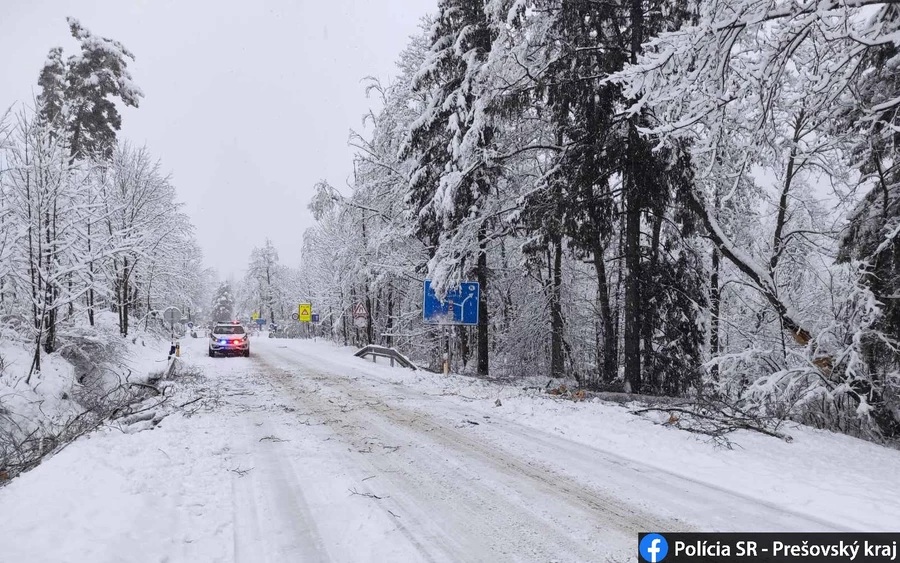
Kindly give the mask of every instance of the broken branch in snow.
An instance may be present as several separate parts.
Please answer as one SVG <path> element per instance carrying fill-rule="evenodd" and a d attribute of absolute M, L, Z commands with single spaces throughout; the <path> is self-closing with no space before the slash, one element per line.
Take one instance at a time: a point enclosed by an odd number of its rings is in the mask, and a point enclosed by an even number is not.
<path fill-rule="evenodd" d="M 444 396 L 457 396 L 465 400 L 470 401 L 474 401 L 478 400 L 478 398 L 466 396 L 461 393 L 445 390 L 438 394 L 433 394 L 425 393 L 426 395 L 443 397 Z"/>
<path fill-rule="evenodd" d="M 699 396 L 695 399 L 676 404 L 651 406 L 634 410 L 633 414 L 641 414 L 649 412 L 662 412 L 670 415 L 663 424 L 672 426 L 690 432 L 709 436 L 730 449 L 732 444 L 725 436 L 739 430 L 755 431 L 791 443 L 793 437 L 777 431 L 781 421 L 770 417 L 765 417 L 746 412 L 738 407 L 716 397 Z"/>
<path fill-rule="evenodd" d="M 242 477 L 249 473 L 253 468 L 252 467 L 247 469 L 242 469 L 239 467 L 234 469 L 232 469 L 228 470 L 235 473 L 240 477 Z"/>
<path fill-rule="evenodd" d="M 389 498 L 388 496 L 383 497 L 376 495 L 372 493 L 360 493 L 354 488 L 351 489 L 348 489 L 352 495 L 363 496 L 368 498 L 372 498 L 378 500 Z"/>
<path fill-rule="evenodd" d="M 179 410 L 180 409 L 197 402 L 198 401 L 202 400 L 204 397 L 201 396 L 194 399 L 190 401 L 184 403 L 180 405 L 178 405 Z"/>
<path fill-rule="evenodd" d="M 290 440 L 288 440 L 282 439 L 276 436 L 272 435 L 268 435 L 260 439 L 259 442 L 269 441 L 272 442 L 285 442 Z"/>

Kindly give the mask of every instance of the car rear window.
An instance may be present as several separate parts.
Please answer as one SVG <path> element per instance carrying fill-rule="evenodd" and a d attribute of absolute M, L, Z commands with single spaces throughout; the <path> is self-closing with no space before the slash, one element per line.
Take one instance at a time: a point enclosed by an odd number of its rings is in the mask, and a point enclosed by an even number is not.
<path fill-rule="evenodd" d="M 227 334 L 231 335 L 238 334 L 244 334 L 245 332 L 243 326 L 216 326 L 213 331 L 216 334 Z"/>

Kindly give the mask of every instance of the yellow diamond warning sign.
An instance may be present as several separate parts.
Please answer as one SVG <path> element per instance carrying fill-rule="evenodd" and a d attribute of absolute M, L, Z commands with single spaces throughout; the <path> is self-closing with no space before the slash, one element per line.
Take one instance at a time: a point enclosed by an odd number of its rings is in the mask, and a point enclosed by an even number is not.
<path fill-rule="evenodd" d="M 302 322 L 311 322 L 311 303 L 300 303 L 298 311 L 298 320 Z"/>

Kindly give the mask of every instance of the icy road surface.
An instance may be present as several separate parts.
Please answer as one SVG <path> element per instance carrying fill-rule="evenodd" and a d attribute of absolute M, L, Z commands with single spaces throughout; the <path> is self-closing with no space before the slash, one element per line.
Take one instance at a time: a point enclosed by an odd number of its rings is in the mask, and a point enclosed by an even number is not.
<path fill-rule="evenodd" d="M 176 403 L 205 398 L 166 418 L 156 429 L 129 434 L 112 428 L 84 438 L 0 491 L 0 561 L 5 562 L 311 562 L 582 562 L 633 561 L 638 531 L 719 530 L 810 530 L 865 529 L 865 524 L 848 525 L 839 515 L 868 514 L 887 528 L 900 521 L 889 500 L 880 507 L 848 490 L 847 506 L 825 494 L 824 510 L 791 489 L 791 472 L 781 469 L 788 491 L 750 495 L 725 485 L 734 480 L 705 478 L 709 464 L 727 454 L 677 431 L 668 431 L 626 413 L 623 428 L 636 428 L 631 455 L 618 455 L 614 433 L 592 445 L 568 439 L 549 421 L 546 429 L 502 414 L 516 409 L 419 381 L 409 372 L 352 358 L 345 349 L 303 341 L 254 338 L 251 358 L 206 358 L 204 339 L 186 340 L 185 360 L 202 368 L 204 375 L 179 382 Z M 571 420 L 602 436 L 605 410 Z M 821 468 L 810 490 L 828 491 L 834 468 Z M 672 472 L 658 461 L 675 447 L 689 451 L 682 460 L 672 460 Z M 881 462 L 900 468 L 900 457 L 885 449 Z M 882 487 L 873 498 L 890 499 L 896 492 Z M 762 436 L 773 447 L 796 447 Z M 867 451 L 880 452 L 875 446 L 854 441 Z M 808 480 L 798 468 L 797 488 Z M 635 459 L 645 451 L 648 463 Z M 622 408 L 592 405 L 617 412 Z"/>

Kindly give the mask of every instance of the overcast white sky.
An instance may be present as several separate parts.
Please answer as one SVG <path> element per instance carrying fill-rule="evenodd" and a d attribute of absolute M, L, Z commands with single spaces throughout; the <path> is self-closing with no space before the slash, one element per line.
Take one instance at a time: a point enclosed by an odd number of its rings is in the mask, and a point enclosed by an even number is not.
<path fill-rule="evenodd" d="M 394 62 L 424 15 L 435 10 L 437 0 L 181 0 L 97 0 L 76 2 L 59 0 L 0 0 L 0 111 L 14 103 L 30 100 L 37 91 L 36 79 L 50 47 L 63 46 L 69 55 L 76 51 L 64 18 L 73 16 L 94 33 L 122 41 L 137 57 L 129 69 L 146 96 L 138 109 L 124 108 L 121 137 L 147 146 L 172 175 L 180 197 L 193 222 L 208 265 L 217 269 L 222 277 L 242 273 L 252 248 L 270 237 L 278 248 L 283 262 L 295 266 L 299 261 L 302 232 L 313 222 L 306 208 L 314 183 L 323 178 L 342 188 L 352 173 L 351 150 L 346 146 L 350 128 L 360 130 L 362 116 L 371 104 L 365 97 L 361 79 L 369 74 L 384 79 L 395 76 Z"/>

